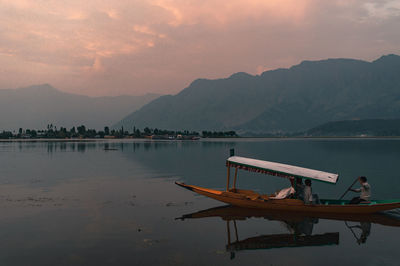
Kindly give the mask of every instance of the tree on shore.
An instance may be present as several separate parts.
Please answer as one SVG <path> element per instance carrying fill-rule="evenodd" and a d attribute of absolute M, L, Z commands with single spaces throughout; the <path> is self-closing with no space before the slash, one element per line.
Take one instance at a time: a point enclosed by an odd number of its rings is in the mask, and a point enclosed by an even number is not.
<path fill-rule="evenodd" d="M 112 129 L 111 131 L 108 126 L 104 127 L 104 131 L 97 131 L 94 129 L 87 129 L 85 125 L 81 125 L 77 127 L 72 127 L 69 131 L 64 127 L 56 128 L 58 127 L 52 124 L 48 124 L 45 130 L 39 130 L 19 128 L 18 133 L 7 131 L 0 132 L 0 139 L 23 138 L 47 138 L 45 139 L 53 138 L 57 139 L 58 138 L 62 139 L 69 138 L 103 138 L 106 136 L 111 136 L 115 138 L 142 138 L 150 136 L 155 136 L 159 138 L 174 139 L 179 136 L 194 137 L 200 136 L 199 132 L 186 130 L 178 131 L 166 130 L 155 128 L 154 129 L 147 127 L 143 129 L 143 131 L 133 126 L 134 131 L 131 133 L 127 131 L 122 127 L 118 130 Z M 235 131 L 218 132 L 216 131 L 202 131 L 202 137 L 206 138 L 208 137 L 212 138 L 225 137 L 238 137 Z"/>

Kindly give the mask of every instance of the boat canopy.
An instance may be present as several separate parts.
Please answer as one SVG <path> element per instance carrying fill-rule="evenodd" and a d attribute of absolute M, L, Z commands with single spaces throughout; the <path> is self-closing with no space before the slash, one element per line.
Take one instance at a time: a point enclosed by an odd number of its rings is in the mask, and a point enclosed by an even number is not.
<path fill-rule="evenodd" d="M 335 184 L 338 178 L 338 174 L 336 174 L 295 166 L 284 164 L 266 161 L 248 158 L 236 156 L 233 156 L 228 158 L 226 163 L 228 167 L 233 167 L 246 170 L 253 172 L 257 172 L 275 176 L 277 176 L 289 178 L 294 177 L 303 178 Z"/>

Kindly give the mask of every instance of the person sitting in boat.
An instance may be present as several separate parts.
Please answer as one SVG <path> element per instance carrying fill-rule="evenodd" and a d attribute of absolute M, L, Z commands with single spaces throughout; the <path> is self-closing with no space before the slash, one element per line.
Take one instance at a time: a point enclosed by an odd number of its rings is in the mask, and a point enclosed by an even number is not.
<path fill-rule="evenodd" d="M 311 184 L 311 180 L 307 179 L 306 181 L 305 179 L 304 196 L 304 203 L 307 204 L 312 204 L 313 202 L 313 198 Z"/>
<path fill-rule="evenodd" d="M 274 193 L 274 196 L 269 197 L 269 199 L 283 199 L 291 197 L 295 192 L 294 188 L 291 185 L 290 187 L 283 189 Z"/>
<path fill-rule="evenodd" d="M 305 179 L 304 194 L 304 203 L 307 204 L 320 204 L 320 202 L 319 198 L 317 194 L 313 194 L 312 191 L 311 184 L 312 184 L 311 180 L 307 179 L 306 181 Z"/>
<path fill-rule="evenodd" d="M 350 202 L 350 204 L 358 204 L 362 202 L 368 202 L 371 194 L 371 188 L 369 184 L 367 182 L 367 178 L 364 176 L 360 176 L 358 179 L 361 185 L 361 187 L 357 189 L 349 189 L 352 191 L 361 193 L 359 197 L 354 197 Z"/>
<path fill-rule="evenodd" d="M 304 196 L 304 186 L 302 183 L 302 179 L 300 178 L 296 178 L 296 187 L 294 184 L 294 178 L 290 178 L 291 186 L 287 188 L 281 190 L 274 193 L 274 196 L 270 197 L 270 199 L 275 199 L 294 198 L 303 200 Z"/>
<path fill-rule="evenodd" d="M 291 184 L 295 191 L 294 196 L 297 199 L 303 200 L 304 202 L 304 189 L 305 187 L 303 183 L 302 184 L 302 179 L 298 177 L 296 177 L 295 181 L 292 177 L 290 180 Z"/>

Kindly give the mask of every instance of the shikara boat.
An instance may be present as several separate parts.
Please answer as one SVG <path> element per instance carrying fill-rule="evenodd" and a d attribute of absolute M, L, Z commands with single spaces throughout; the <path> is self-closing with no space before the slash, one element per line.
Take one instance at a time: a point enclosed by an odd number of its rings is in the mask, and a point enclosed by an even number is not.
<path fill-rule="evenodd" d="M 273 195 L 263 195 L 251 190 L 240 189 L 236 188 L 236 183 L 238 175 L 238 170 L 243 170 L 296 180 L 297 178 L 304 179 L 308 179 L 335 185 L 338 179 L 338 174 L 330 173 L 296 166 L 254 159 L 236 156 L 231 156 L 226 160 L 227 172 L 227 183 L 225 191 L 210 189 L 192 185 L 188 185 L 180 182 L 174 182 L 178 185 L 194 192 L 234 206 L 259 209 L 281 211 L 313 213 L 355 214 L 369 214 L 393 209 L 400 208 L 400 200 L 372 200 L 358 204 L 350 204 L 350 200 L 321 199 L 319 204 L 305 204 L 301 199 L 293 198 L 275 199 Z M 233 183 L 232 187 L 230 187 L 231 168 L 235 168 Z"/>

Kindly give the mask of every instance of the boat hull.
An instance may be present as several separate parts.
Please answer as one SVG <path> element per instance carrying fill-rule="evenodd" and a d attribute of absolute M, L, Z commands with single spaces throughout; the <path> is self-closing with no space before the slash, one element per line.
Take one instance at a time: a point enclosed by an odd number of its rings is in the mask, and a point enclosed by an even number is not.
<path fill-rule="evenodd" d="M 191 185 L 187 185 L 179 182 L 174 182 L 178 185 L 197 193 L 216 200 L 235 206 L 246 208 L 260 209 L 276 211 L 283 211 L 311 213 L 335 213 L 358 214 L 369 214 L 393 209 L 400 208 L 400 201 L 396 202 L 367 204 L 333 204 L 325 201 L 330 204 L 306 204 L 302 201 L 297 199 L 283 199 L 275 200 L 255 193 L 251 194 L 243 194 L 235 192 L 214 190 Z"/>

